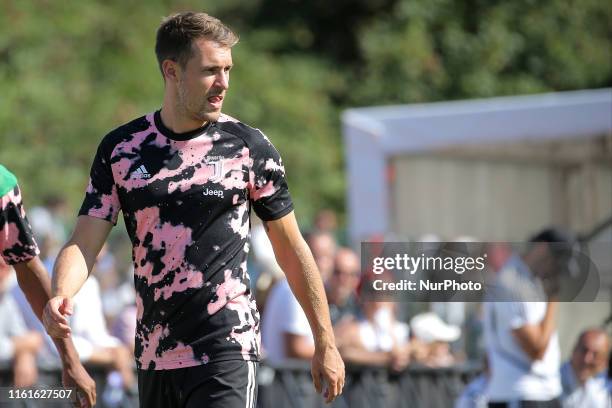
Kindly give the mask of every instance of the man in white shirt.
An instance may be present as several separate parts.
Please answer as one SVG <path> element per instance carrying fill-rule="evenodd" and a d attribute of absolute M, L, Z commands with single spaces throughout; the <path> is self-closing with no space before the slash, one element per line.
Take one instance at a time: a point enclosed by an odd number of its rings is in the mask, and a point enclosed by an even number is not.
<path fill-rule="evenodd" d="M 495 291 L 489 292 L 485 309 L 485 336 L 491 372 L 487 393 L 490 408 L 505 407 L 560 408 L 561 385 L 559 376 L 560 352 L 555 322 L 558 309 L 554 285 L 550 285 L 550 277 L 562 270 L 571 246 L 571 237 L 558 229 L 547 229 L 532 238 L 529 249 L 522 257 L 512 256 L 500 270 L 497 277 Z M 563 246 L 568 250 L 561 252 L 559 246 Z M 544 283 L 548 289 L 545 294 Z"/>
<path fill-rule="evenodd" d="M 610 396 L 606 386 L 605 370 L 610 352 L 610 338 L 604 330 L 595 328 L 583 331 L 575 345 L 570 360 L 561 367 L 561 378 L 563 389 L 562 403 L 564 408 L 612 408 Z"/>
<path fill-rule="evenodd" d="M 315 346 L 312 333 L 306 316 L 292 292 L 286 279 L 281 279 L 272 289 L 266 304 L 262 321 L 262 338 L 266 361 L 272 365 L 279 365 L 290 359 L 299 359 L 308 360 L 312 358 Z"/>
<path fill-rule="evenodd" d="M 134 376 L 132 354 L 122 343 L 119 339 L 109 334 L 103 312 L 99 283 L 95 276 L 90 276 L 79 291 L 74 297 L 74 310 L 70 320 L 73 342 L 82 361 L 95 365 L 110 367 L 121 374 L 122 383 L 125 389 L 133 389 L 136 380 Z"/>

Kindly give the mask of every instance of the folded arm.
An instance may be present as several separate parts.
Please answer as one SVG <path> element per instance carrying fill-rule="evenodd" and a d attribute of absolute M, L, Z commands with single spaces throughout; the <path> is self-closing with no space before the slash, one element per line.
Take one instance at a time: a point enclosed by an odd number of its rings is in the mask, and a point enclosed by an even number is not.
<path fill-rule="evenodd" d="M 519 328 L 513 330 L 513 334 L 523 351 L 533 360 L 538 360 L 543 358 L 551 338 L 555 330 L 555 321 L 558 308 L 558 304 L 555 300 L 547 303 L 547 306 L 544 318 L 539 324 L 527 324 Z"/>

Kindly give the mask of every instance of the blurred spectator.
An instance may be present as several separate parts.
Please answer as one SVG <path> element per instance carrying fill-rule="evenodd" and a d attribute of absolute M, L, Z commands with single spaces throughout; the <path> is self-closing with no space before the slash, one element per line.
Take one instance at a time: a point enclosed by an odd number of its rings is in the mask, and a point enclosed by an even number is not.
<path fill-rule="evenodd" d="M 465 324 L 466 317 L 465 302 L 452 302 L 430 302 L 430 309 L 440 317 L 441 319 L 449 324 L 459 327 L 461 327 Z"/>
<path fill-rule="evenodd" d="M 483 357 L 486 361 L 486 346 L 484 340 L 484 304 L 480 303 L 473 303 L 468 309 L 467 318 L 464 327 L 465 349 L 467 359 L 473 361 L 482 361 Z M 492 242 L 487 244 L 485 251 L 487 255 L 485 280 L 484 284 L 494 286 L 497 278 L 497 273 L 501 270 L 513 253 L 511 245 L 504 242 Z"/>
<path fill-rule="evenodd" d="M 273 248 L 263 225 L 258 217 L 253 217 L 253 224 L 251 230 L 250 241 L 255 263 L 257 264 L 258 269 L 261 269 L 260 273 L 264 271 L 270 271 L 274 272 L 276 278 L 280 278 L 285 275 L 281 271 L 277 271 L 278 267 Z M 256 279 L 258 276 L 250 276 Z"/>
<path fill-rule="evenodd" d="M 126 343 L 108 333 L 106 315 L 104 311 L 100 286 L 96 276 L 91 275 L 85 283 L 78 295 L 74 297 L 75 303 L 74 312 L 71 318 L 73 332 L 72 339 L 81 361 L 91 364 L 104 366 L 118 371 L 121 375 L 121 382 L 126 389 L 132 388 L 135 382 L 132 365 L 133 356 L 134 332 L 131 333 L 131 339 Z M 19 288 L 15 287 L 12 292 L 19 306 L 27 327 L 41 335 L 44 340 L 38 359 L 45 367 L 54 367 L 60 364 L 59 356 L 51 338 L 47 335 L 42 325 L 27 305 L 27 300 Z M 116 281 L 107 281 L 107 303 L 111 305 L 111 317 L 115 317 L 123 309 L 135 300 L 133 285 L 129 283 L 129 290 L 132 294 L 131 300 L 125 296 L 119 299 L 116 295 L 121 288 L 112 287 Z M 106 245 L 95 266 L 95 274 L 105 276 L 114 265 L 114 259 L 107 250 Z M 52 256 L 45 261 L 52 266 L 55 260 Z M 129 326 L 125 328 L 127 338 L 130 330 Z M 135 328 L 135 314 L 133 324 Z"/>
<path fill-rule="evenodd" d="M 400 371 L 406 367 L 410 361 L 411 347 L 409 336 L 409 328 L 407 324 L 396 320 L 395 314 L 396 304 L 391 302 L 367 301 L 362 303 L 363 317 L 357 321 L 346 322 L 344 327 L 339 327 L 339 332 L 336 340 L 343 359 L 347 362 L 361 364 L 389 366 L 393 371 Z"/>
<path fill-rule="evenodd" d="M 26 326 L 27 330 L 38 333 L 42 339 L 42 343 L 41 347 L 38 351 L 37 361 L 39 367 L 43 367 L 51 369 L 60 367 L 61 363 L 60 357 L 51 337 L 47 334 L 41 322 L 30 306 L 24 293 L 18 285 L 15 285 L 11 287 L 10 293 L 20 312 L 21 318 Z"/>
<path fill-rule="evenodd" d="M 455 402 L 454 408 L 487 408 L 487 400 L 486 391 L 490 374 L 487 360 L 485 357 L 484 362 L 483 373 L 475 378 L 469 383 L 467 384 L 462 392 Z"/>
<path fill-rule="evenodd" d="M 281 364 L 290 358 L 308 360 L 314 355 L 314 339 L 306 315 L 293 294 L 286 279 L 282 279 L 271 289 L 262 320 L 262 337 L 265 356 L 267 362 L 273 365 Z"/>
<path fill-rule="evenodd" d="M 27 330 L 18 308 L 11 296 L 10 291 L 11 282 L 13 278 L 13 269 L 0 258 L 0 362 L 7 362 L 12 360 L 13 372 L 13 383 L 15 387 L 28 387 L 37 383 L 38 371 L 36 361 L 36 355 L 42 344 L 42 338 L 38 333 Z"/>
<path fill-rule="evenodd" d="M 124 308 L 118 315 L 113 324 L 111 331 L 112 335 L 116 337 L 126 346 L 127 346 L 132 354 L 134 353 L 136 329 L 137 313 L 137 309 L 136 305 L 131 305 Z"/>
<path fill-rule="evenodd" d="M 98 256 L 98 259 L 95 265 L 95 274 L 99 284 L 103 309 L 104 314 L 109 325 L 111 325 L 114 321 L 122 312 L 125 308 L 135 304 L 135 292 L 134 285 L 132 280 L 124 279 L 124 275 L 119 272 L 115 256 L 110 252 L 108 244 L 105 243 Z"/>
<path fill-rule="evenodd" d="M 348 248 L 342 248 L 337 251 L 335 258 L 333 273 L 327 283 L 326 288 L 327 296 L 329 304 L 331 320 L 334 326 L 343 319 L 353 319 L 359 312 L 358 302 L 356 296 L 356 291 L 359 284 L 361 272 L 359 259 L 355 252 Z"/>
<path fill-rule="evenodd" d="M 314 224 L 315 230 L 322 232 L 327 233 L 334 235 L 337 229 L 338 224 L 336 215 L 334 211 L 329 209 L 322 209 L 315 215 Z"/>
<path fill-rule="evenodd" d="M 608 358 L 610 354 L 610 339 L 606 332 L 600 329 L 589 329 L 582 332 L 575 345 L 570 360 L 561 367 L 561 380 L 563 389 L 562 404 L 564 408 L 610 408 L 610 395 L 607 389 L 606 368 Z"/>
<path fill-rule="evenodd" d="M 118 338 L 111 336 L 108 332 L 103 313 L 99 285 L 95 276 L 91 275 L 85 282 L 80 290 L 74 297 L 74 311 L 70 319 L 70 325 L 72 329 L 72 338 L 81 360 L 91 364 L 109 367 L 118 371 L 121 375 L 123 387 L 130 390 L 135 384 L 134 374 L 132 364 L 132 354 L 121 342 Z"/>
<path fill-rule="evenodd" d="M 285 278 L 283 272 L 277 263 L 273 249 L 264 227 L 257 217 L 253 217 L 254 222 L 251 231 L 250 241 L 252 249 L 253 261 L 248 263 L 249 277 L 254 283 L 254 291 L 256 302 L 261 316 L 265 314 L 265 309 L 269 295 L 271 290 L 277 282 Z"/>
<path fill-rule="evenodd" d="M 491 377 L 487 391 L 490 399 L 489 406 L 502 406 L 509 403 L 519 403 L 526 400 L 540 407 L 558 407 L 561 388 L 559 375 L 560 353 L 558 337 L 555 323 L 558 307 L 555 290 L 559 286 L 552 284 L 546 285 L 548 293 L 544 289 L 541 278 L 545 278 L 550 282 L 554 282 L 553 277 L 561 270 L 566 259 L 558 250 L 558 244 L 553 247 L 550 243 L 562 243 L 567 249 L 571 248 L 572 238 L 566 233 L 557 229 L 547 229 L 534 236 L 527 251 L 522 257 L 512 255 L 498 273 L 494 290 L 489 293 L 485 307 L 485 334 L 488 357 L 491 368 Z M 550 301 L 534 301 L 548 298 Z"/>
<path fill-rule="evenodd" d="M 459 327 L 463 327 L 466 320 L 466 304 L 463 302 L 452 302 L 447 301 L 443 302 L 431 302 L 430 306 L 431 310 L 439 316 L 446 322 Z M 457 253 L 462 253 L 466 255 L 469 253 L 471 248 L 475 248 L 475 245 L 469 246 L 465 243 L 474 243 L 478 242 L 478 239 L 474 237 L 465 235 L 455 237 L 447 243 L 445 243 L 443 247 L 446 251 L 450 250 Z M 454 350 L 460 351 L 463 353 L 465 346 L 463 343 L 464 339 L 460 338 L 458 342 L 459 344 L 454 344 Z"/>
<path fill-rule="evenodd" d="M 493 242 L 487 244 L 486 250 L 487 258 L 486 264 L 487 266 L 487 270 L 491 276 L 495 276 L 502 269 L 513 254 L 512 248 L 509 243 L 499 242 Z"/>
<path fill-rule="evenodd" d="M 315 231 L 307 235 L 307 242 L 321 275 L 323 282 L 326 283 L 331 276 L 333 271 L 337 244 L 335 238 L 331 233 Z"/>
<path fill-rule="evenodd" d="M 468 309 L 467 318 L 463 328 L 466 358 L 471 361 L 482 361 L 486 354 L 486 350 L 483 335 L 484 326 L 483 315 L 483 305 L 480 303 L 472 303 Z"/>
<path fill-rule="evenodd" d="M 430 302 L 430 310 L 436 314 L 444 322 L 456 328 L 461 332 L 461 328 L 466 328 L 466 302 L 448 302 Z M 459 361 L 464 361 L 466 357 L 466 340 L 465 336 L 458 336 L 455 340 L 448 342 L 443 341 L 439 342 L 435 342 L 430 345 L 433 349 L 437 349 L 442 354 L 450 357 L 448 364 L 449 366 Z M 439 363 L 443 366 L 447 366 L 441 360 Z M 444 349 L 448 348 L 448 354 Z"/>
<path fill-rule="evenodd" d="M 318 211 L 314 219 L 313 230 L 314 230 L 331 234 L 335 239 L 336 242 L 342 245 L 347 245 L 347 239 L 346 230 L 339 228 L 338 218 L 336 212 L 330 209 L 323 209 Z"/>
<path fill-rule="evenodd" d="M 272 289 L 280 282 L 285 279 L 282 269 L 275 262 L 274 264 L 270 263 L 267 269 L 262 270 L 255 283 L 256 290 L 255 291 L 255 297 L 257 306 L 261 316 L 264 315 Z"/>
<path fill-rule="evenodd" d="M 103 294 L 108 291 L 111 291 L 116 288 L 121 284 L 121 278 L 117 271 L 115 258 L 109 249 L 108 243 L 105 243 L 102 247 L 96 261 L 95 268 L 96 269 L 95 273 L 100 285 L 100 289 Z M 104 312 L 107 312 L 106 307 Z M 109 313 L 112 315 L 116 313 Z M 112 309 L 108 309 L 114 311 Z"/>
<path fill-rule="evenodd" d="M 414 338 L 414 352 L 413 354 L 418 362 L 431 367 L 446 367 L 455 363 L 456 361 L 450 350 L 450 343 L 455 341 L 460 337 L 461 331 L 459 327 L 446 324 L 436 313 L 428 312 L 414 316 L 411 320 L 410 325 Z"/>
<path fill-rule="evenodd" d="M 16 273 L 16 278 L 19 287 L 27 298 L 28 305 L 23 310 L 32 310 L 38 319 L 43 319 L 44 304 L 48 301 L 51 290 L 51 283 L 46 270 L 38 255 L 39 249 L 34 237 L 31 226 L 27 219 L 17 179 L 9 170 L 0 164 L 0 255 L 5 269 L 4 263 L 12 265 Z M 70 338 L 59 339 L 54 342 L 61 356 L 62 368 L 62 382 L 66 387 L 76 386 L 80 392 L 79 405 L 94 405 L 96 400 L 95 384 L 93 380 L 87 373 L 78 359 L 78 355 Z M 36 375 L 36 367 L 33 354 L 31 349 L 22 355 L 22 349 L 31 343 L 28 338 L 14 344 L 11 353 L 15 355 L 16 384 L 31 383 Z M 6 320 L 7 322 L 16 317 L 18 313 L 10 313 Z M 7 288 L 3 286 L 3 297 L 9 299 Z M 11 348 L 5 344 L 4 347 Z"/>
<path fill-rule="evenodd" d="M 49 196 L 44 201 L 42 206 L 32 207 L 29 212 L 29 217 L 31 221 L 35 238 L 40 244 L 40 248 L 41 252 L 40 256 L 48 270 L 52 270 L 52 261 L 50 264 L 49 259 L 54 259 L 59 251 L 60 248 L 68 237 L 68 230 L 64 221 L 67 213 L 67 204 L 64 198 L 60 196 Z"/>

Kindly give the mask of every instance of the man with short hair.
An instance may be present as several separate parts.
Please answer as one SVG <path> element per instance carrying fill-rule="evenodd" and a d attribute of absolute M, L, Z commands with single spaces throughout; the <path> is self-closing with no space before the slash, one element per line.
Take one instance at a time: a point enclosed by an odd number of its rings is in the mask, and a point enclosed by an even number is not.
<path fill-rule="evenodd" d="M 484 310 L 485 314 L 484 323 L 487 352 L 491 373 L 487 392 L 490 408 L 515 407 L 552 408 L 560 407 L 561 386 L 559 377 L 560 351 L 556 323 L 558 308 L 557 294 L 558 286 L 557 276 L 566 266 L 573 240 L 569 234 L 557 228 L 548 228 L 531 238 L 528 249 L 523 256 L 512 255 L 497 274 L 494 287 L 487 296 Z"/>
<path fill-rule="evenodd" d="M 12 265 L 16 272 L 18 283 L 37 317 L 41 319 L 44 307 L 50 297 L 51 289 L 51 281 L 45 268 L 38 256 L 39 250 L 35 240 L 22 203 L 21 193 L 16 177 L 0 164 L 0 255 L 7 264 Z M 70 387 L 75 386 L 79 389 L 81 406 L 94 406 L 96 399 L 95 384 L 80 362 L 79 357 L 70 338 L 54 340 L 62 362 L 62 379 L 65 386 Z"/>
<path fill-rule="evenodd" d="M 308 234 L 307 241 L 309 248 L 312 253 L 322 279 L 324 283 L 327 283 L 333 271 L 334 265 L 334 260 L 337 246 L 335 238 L 330 232 L 320 231 L 315 231 Z"/>
<path fill-rule="evenodd" d="M 101 142 L 92 166 L 89 185 L 73 235 L 59 254 L 55 267 L 53 295 L 45 310 L 46 328 L 55 337 L 65 337 L 71 332 L 66 317 L 72 309 L 72 298 L 86 279 L 98 253 L 122 210 L 133 248 L 137 311 L 136 358 L 138 370 L 141 407 L 254 407 L 256 402 L 256 367 L 260 352 L 259 315 L 252 295 L 246 267 L 251 206 L 263 221 L 278 261 L 307 316 L 315 338 L 315 351 L 312 362 L 312 375 L 316 389 L 321 392 L 323 380 L 327 383 L 326 396 L 328 403 L 341 393 L 344 382 L 344 366 L 336 347 L 323 286 L 313 258 L 298 229 L 280 155 L 262 132 L 220 112 L 228 89 L 230 71 L 233 65 L 231 50 L 239 38 L 219 20 L 204 13 L 185 12 L 173 15 L 164 20 L 158 30 L 155 50 L 164 82 L 164 96 L 161 110 L 148 114 L 110 132 Z"/>
<path fill-rule="evenodd" d="M 561 367 L 561 380 L 563 389 L 562 402 L 564 408 L 611 408 L 610 396 L 606 384 L 607 379 L 605 374 L 607 362 L 610 352 L 610 340 L 608 335 L 604 330 L 597 328 L 584 330 L 580 335 L 574 347 L 570 360 Z"/>
<path fill-rule="evenodd" d="M 326 291 L 330 306 L 331 321 L 334 326 L 343 320 L 351 320 L 355 318 L 359 312 L 358 300 L 356 295 L 360 280 L 361 271 L 360 268 L 360 261 L 356 253 L 351 248 L 340 248 L 335 255 L 333 272 L 326 285 Z"/>

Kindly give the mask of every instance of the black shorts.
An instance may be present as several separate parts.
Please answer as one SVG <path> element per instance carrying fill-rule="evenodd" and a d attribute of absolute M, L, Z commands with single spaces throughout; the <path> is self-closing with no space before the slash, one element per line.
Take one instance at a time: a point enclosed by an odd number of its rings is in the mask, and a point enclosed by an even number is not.
<path fill-rule="evenodd" d="M 192 367 L 172 370 L 138 370 L 138 381 L 140 408 L 192 408 L 199 407 L 222 408 L 254 408 L 256 405 L 257 391 L 256 374 L 258 362 L 239 360 L 229 360 Z"/>

